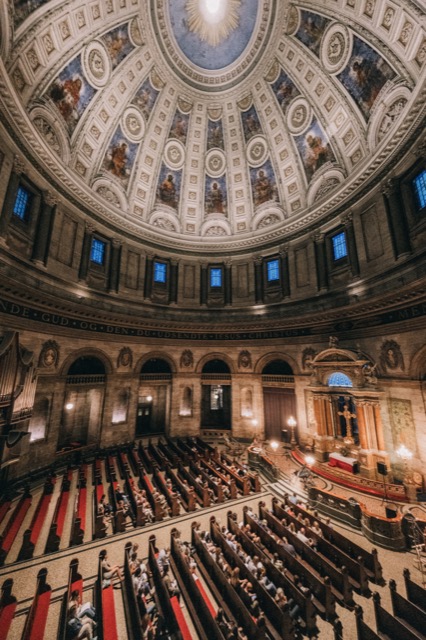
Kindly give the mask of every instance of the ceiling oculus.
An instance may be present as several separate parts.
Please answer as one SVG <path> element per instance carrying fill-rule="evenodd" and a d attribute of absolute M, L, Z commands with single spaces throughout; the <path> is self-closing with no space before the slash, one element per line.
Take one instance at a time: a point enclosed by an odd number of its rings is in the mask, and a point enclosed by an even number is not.
<path fill-rule="evenodd" d="M 240 18 L 240 10 L 241 0 L 187 0 L 185 7 L 188 15 L 187 22 L 189 30 L 199 36 L 201 40 L 215 47 L 228 38 L 238 27 Z"/>

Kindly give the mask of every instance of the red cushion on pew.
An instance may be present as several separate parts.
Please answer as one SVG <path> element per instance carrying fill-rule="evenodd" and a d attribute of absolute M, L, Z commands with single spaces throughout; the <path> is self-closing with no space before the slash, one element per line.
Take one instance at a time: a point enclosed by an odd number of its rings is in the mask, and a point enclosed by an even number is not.
<path fill-rule="evenodd" d="M 144 478 L 146 485 L 151 493 L 153 492 L 153 488 L 151 483 L 148 477 L 149 476 L 144 475 Z"/>
<path fill-rule="evenodd" d="M 102 611 L 103 619 L 102 623 L 103 627 L 103 640 L 118 640 L 114 598 L 113 587 L 111 585 L 102 590 Z"/>
<path fill-rule="evenodd" d="M 49 590 L 39 595 L 37 602 L 36 608 L 30 632 L 28 636 L 28 640 L 43 640 L 44 634 L 47 618 L 51 595 L 51 590 Z"/>
<path fill-rule="evenodd" d="M 4 501 L 0 507 L 0 523 L 2 522 L 11 505 L 11 501 Z"/>
<path fill-rule="evenodd" d="M 0 612 L 0 640 L 5 640 L 7 636 L 12 620 L 14 616 L 17 604 L 18 603 L 14 602 L 2 608 Z"/>
<path fill-rule="evenodd" d="M 192 640 L 192 636 L 190 632 L 189 628 L 182 612 L 177 596 L 173 596 L 170 600 L 177 622 L 180 630 L 182 634 L 183 640 Z"/>
<path fill-rule="evenodd" d="M 36 544 L 43 525 L 50 502 L 51 498 L 51 494 L 43 495 L 41 499 L 40 507 L 34 517 L 30 527 L 31 531 L 31 535 L 30 540 L 34 545 Z"/>
<path fill-rule="evenodd" d="M 22 501 L 22 502 L 17 509 L 20 509 L 16 512 L 16 516 L 15 518 L 15 511 L 12 516 L 13 520 L 12 524 L 5 537 L 2 544 L 2 550 L 9 551 L 12 545 L 20 527 L 31 504 L 32 499 L 29 497 Z"/>
<path fill-rule="evenodd" d="M 69 490 L 61 493 L 60 499 L 60 504 L 58 509 L 56 522 L 57 528 L 56 532 L 60 539 L 62 535 L 65 518 L 69 499 Z"/>
<path fill-rule="evenodd" d="M 104 495 L 104 489 L 102 484 L 100 484 L 96 486 L 96 492 L 97 502 L 100 502 L 101 497 Z"/>
<path fill-rule="evenodd" d="M 209 598 L 208 597 L 203 585 L 200 580 L 201 579 L 195 579 L 195 582 L 213 618 L 217 617 L 216 616 L 216 612 Z"/>
<path fill-rule="evenodd" d="M 81 519 L 80 527 L 82 531 L 85 531 L 86 514 L 87 488 L 82 488 L 79 492 L 77 512 L 77 517 Z"/>
<path fill-rule="evenodd" d="M 83 590 L 83 581 L 84 580 L 80 579 L 72 583 L 70 587 L 70 595 L 73 591 L 77 590 L 81 597 Z"/>

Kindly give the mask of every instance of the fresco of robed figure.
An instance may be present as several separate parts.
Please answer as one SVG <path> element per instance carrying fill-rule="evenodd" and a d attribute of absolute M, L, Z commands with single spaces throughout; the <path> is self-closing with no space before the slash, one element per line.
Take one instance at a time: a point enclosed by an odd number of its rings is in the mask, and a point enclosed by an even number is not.
<path fill-rule="evenodd" d="M 307 133 L 295 137 L 297 147 L 299 152 L 309 181 L 317 170 L 327 162 L 335 162 L 335 156 L 326 135 L 317 121 L 314 119 Z"/>
<path fill-rule="evenodd" d="M 108 147 L 103 163 L 103 167 L 122 182 L 123 186 L 127 185 L 135 160 L 137 151 L 139 144 L 131 143 L 124 135 L 120 127 L 118 127 Z"/>
<path fill-rule="evenodd" d="M 249 109 L 241 114 L 244 133 L 245 139 L 247 143 L 253 136 L 263 133 L 258 115 L 254 106 Z"/>
<path fill-rule="evenodd" d="M 299 28 L 294 37 L 298 39 L 306 46 L 317 56 L 319 56 L 321 40 L 325 30 L 328 25 L 330 20 L 321 15 L 307 11 L 303 10 L 301 12 L 301 20 Z"/>
<path fill-rule="evenodd" d="M 142 84 L 136 93 L 131 103 L 135 106 L 140 109 L 144 116 L 147 122 L 151 114 L 159 93 L 152 85 L 148 77 Z"/>
<path fill-rule="evenodd" d="M 268 159 L 260 168 L 250 168 L 250 175 L 253 199 L 255 207 L 270 201 L 277 201 L 277 187 L 275 175 L 271 163 Z"/>
<path fill-rule="evenodd" d="M 81 56 L 79 55 L 70 62 L 53 82 L 48 92 L 51 99 L 55 104 L 64 120 L 70 133 L 72 133 L 88 105 L 97 91 L 87 82 L 83 73 L 81 61 Z"/>
<path fill-rule="evenodd" d="M 134 46 L 130 40 L 128 32 L 128 25 L 127 24 L 116 27 L 102 36 L 101 39 L 105 44 L 112 63 L 112 69 L 115 69 L 134 48 Z"/>
<path fill-rule="evenodd" d="M 292 100 L 300 94 L 300 92 L 292 81 L 282 69 L 278 78 L 272 85 L 272 89 L 279 103 L 283 113 L 286 113 L 287 108 Z"/>
<path fill-rule="evenodd" d="M 160 173 L 157 190 L 157 198 L 159 202 L 172 208 L 177 210 L 180 196 L 180 192 L 182 175 L 182 171 L 171 170 L 163 163 Z"/>
<path fill-rule="evenodd" d="M 211 178 L 206 175 L 205 190 L 205 210 L 207 214 L 218 213 L 226 215 L 227 213 L 227 194 L 226 179 L 224 175 L 219 178 Z"/>
<path fill-rule="evenodd" d="M 207 150 L 214 148 L 218 148 L 224 150 L 224 141 L 222 120 L 214 121 L 208 119 L 207 144 Z"/>

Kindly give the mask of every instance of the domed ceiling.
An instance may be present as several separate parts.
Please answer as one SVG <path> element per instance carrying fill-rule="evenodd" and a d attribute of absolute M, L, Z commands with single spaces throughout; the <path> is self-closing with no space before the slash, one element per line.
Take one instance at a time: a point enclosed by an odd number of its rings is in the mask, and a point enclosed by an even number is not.
<path fill-rule="evenodd" d="M 2 72 L 1 117 L 20 144 L 23 151 L 65 196 L 85 211 L 138 238 L 178 250 L 209 252 L 261 247 L 263 243 L 282 242 L 330 215 L 338 207 L 348 206 L 360 190 L 383 177 L 385 168 L 415 139 L 424 117 L 426 44 L 424 15 L 419 1 L 333 0 L 292 4 L 284 0 L 9 0 L 0 7 Z"/>

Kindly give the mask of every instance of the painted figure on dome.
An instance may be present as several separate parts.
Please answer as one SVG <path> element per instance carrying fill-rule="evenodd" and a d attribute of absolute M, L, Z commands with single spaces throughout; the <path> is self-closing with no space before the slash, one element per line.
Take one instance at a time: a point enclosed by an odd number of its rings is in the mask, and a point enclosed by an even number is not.
<path fill-rule="evenodd" d="M 82 68 L 80 55 L 75 58 L 65 67 L 54 81 L 48 90 L 47 94 L 53 102 L 60 113 L 66 124 L 70 134 L 73 132 L 85 110 L 91 100 L 97 91 L 86 81 Z"/>
<path fill-rule="evenodd" d="M 160 174 L 157 190 L 157 197 L 159 202 L 172 208 L 177 210 L 178 206 L 180 189 L 181 172 L 170 170 L 167 166 L 163 164 Z"/>

